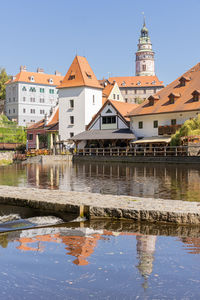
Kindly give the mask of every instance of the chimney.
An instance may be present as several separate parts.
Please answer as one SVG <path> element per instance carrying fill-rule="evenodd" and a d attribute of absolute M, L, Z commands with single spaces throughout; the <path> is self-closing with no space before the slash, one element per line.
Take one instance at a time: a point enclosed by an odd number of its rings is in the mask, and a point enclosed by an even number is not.
<path fill-rule="evenodd" d="M 44 73 L 44 69 L 38 67 L 37 69 L 37 73 Z"/>
<path fill-rule="evenodd" d="M 61 73 L 60 72 L 56 70 L 55 73 L 56 76 L 61 76 Z"/>
<path fill-rule="evenodd" d="M 22 66 L 21 64 L 20 69 L 20 73 L 22 71 L 26 71 L 26 66 Z"/>

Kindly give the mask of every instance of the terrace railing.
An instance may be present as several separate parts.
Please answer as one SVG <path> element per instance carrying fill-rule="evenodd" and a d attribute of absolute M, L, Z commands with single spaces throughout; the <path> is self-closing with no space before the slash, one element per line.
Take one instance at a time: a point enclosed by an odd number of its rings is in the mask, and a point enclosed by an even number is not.
<path fill-rule="evenodd" d="M 192 146 L 193 147 L 183 146 L 169 146 L 167 147 L 151 147 L 151 149 L 144 147 L 122 148 L 119 147 L 115 148 L 90 148 L 78 149 L 74 151 L 74 155 L 79 156 L 194 156 L 190 154 L 195 152 L 195 156 L 200 155 L 200 147 Z"/>

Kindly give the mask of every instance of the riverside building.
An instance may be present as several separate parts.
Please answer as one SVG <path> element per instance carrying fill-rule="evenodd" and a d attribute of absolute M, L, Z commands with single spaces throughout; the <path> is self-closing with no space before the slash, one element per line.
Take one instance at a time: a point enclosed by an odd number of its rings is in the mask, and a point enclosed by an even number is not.
<path fill-rule="evenodd" d="M 170 136 L 176 132 L 186 120 L 197 117 L 200 113 L 200 62 L 185 73 L 156 94 L 150 97 L 131 112 L 129 113 L 131 128 L 135 135 L 139 139 L 149 137 L 166 136 Z"/>
<path fill-rule="evenodd" d="M 56 71 L 54 75 L 50 74 L 45 74 L 43 69 L 39 68 L 38 67 L 37 72 L 28 72 L 25 66 L 21 66 L 20 71 L 17 75 L 12 77 L 12 79 L 7 82 L 6 87 L 6 91 L 5 112 L 6 116 L 11 120 L 16 121 L 18 125 L 25 126 L 35 123 L 39 121 L 43 118 L 50 113 L 51 108 L 55 106 L 58 100 L 58 93 L 57 86 L 61 84 L 63 77 L 60 73 Z"/>

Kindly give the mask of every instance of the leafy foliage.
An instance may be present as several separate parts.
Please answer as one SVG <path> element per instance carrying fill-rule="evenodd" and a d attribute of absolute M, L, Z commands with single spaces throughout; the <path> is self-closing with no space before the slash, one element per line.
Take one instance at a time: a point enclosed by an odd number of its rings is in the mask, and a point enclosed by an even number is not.
<path fill-rule="evenodd" d="M 181 137 L 186 136 L 191 136 L 200 135 L 200 115 L 197 116 L 199 117 L 191 119 L 186 121 L 185 122 L 181 127 L 180 129 L 176 131 L 176 133 L 172 136 L 171 143 L 172 146 L 177 146 L 181 144 Z"/>
<path fill-rule="evenodd" d="M 6 94 L 5 83 L 8 81 L 9 77 L 7 74 L 5 69 L 4 68 L 0 70 L 0 99 L 4 100 L 6 98 Z"/>

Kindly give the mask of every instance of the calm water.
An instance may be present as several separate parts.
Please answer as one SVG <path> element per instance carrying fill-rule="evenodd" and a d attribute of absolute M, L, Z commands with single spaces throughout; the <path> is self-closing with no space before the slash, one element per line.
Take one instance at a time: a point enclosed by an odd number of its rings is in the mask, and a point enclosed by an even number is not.
<path fill-rule="evenodd" d="M 0 299 L 50 299 L 161 299 L 200 299 L 200 274 L 199 270 L 200 260 L 200 246 L 199 229 L 189 229 L 185 228 L 179 229 L 167 228 L 161 229 L 145 226 L 134 228 L 133 224 L 118 222 L 116 226 L 107 224 L 102 221 L 94 223 L 69 223 L 58 227 L 34 228 L 27 230 L 18 230 L 11 232 L 0 233 Z M 170 231 L 171 236 L 163 235 Z"/>
<path fill-rule="evenodd" d="M 112 194 L 119 194 L 136 196 L 151 197 L 167 199 L 178 199 L 190 201 L 200 201 L 200 165 L 196 164 L 187 165 L 181 164 L 174 165 L 164 164 L 137 164 L 109 163 L 88 163 L 60 163 L 49 165 L 32 164 L 28 165 L 23 165 L 19 164 L 0 168 L 0 184 L 43 188 L 69 190 L 74 191 L 83 191 Z"/>

